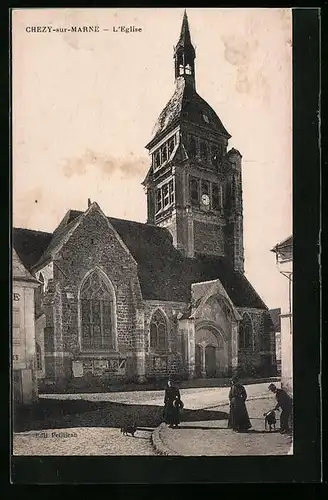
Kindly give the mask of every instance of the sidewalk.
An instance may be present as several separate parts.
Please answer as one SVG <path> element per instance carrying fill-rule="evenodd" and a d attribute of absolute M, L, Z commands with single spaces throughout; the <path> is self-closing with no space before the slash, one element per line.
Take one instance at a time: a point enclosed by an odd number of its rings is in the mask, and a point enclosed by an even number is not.
<path fill-rule="evenodd" d="M 251 455 L 286 455 L 291 454 L 292 436 L 282 435 L 278 432 L 265 431 L 263 413 L 272 407 L 272 398 L 247 400 L 247 406 L 252 425 L 252 429 L 247 433 L 236 433 L 227 428 L 227 419 L 222 420 L 206 420 L 195 422 L 182 422 L 178 429 L 172 429 L 162 423 L 155 431 L 152 436 L 154 446 L 158 453 L 164 455 L 197 456 L 228 456 Z M 229 405 L 215 407 L 217 411 L 229 413 Z M 280 412 L 276 412 L 278 430 Z M 211 408 L 212 416 L 214 408 Z"/>

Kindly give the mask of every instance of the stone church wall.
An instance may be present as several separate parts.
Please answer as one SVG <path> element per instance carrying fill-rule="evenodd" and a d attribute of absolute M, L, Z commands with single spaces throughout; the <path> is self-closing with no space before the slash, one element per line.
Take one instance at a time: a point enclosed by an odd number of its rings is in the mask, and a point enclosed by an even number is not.
<path fill-rule="evenodd" d="M 146 358 L 146 377 L 149 379 L 164 378 L 169 376 L 176 377 L 187 378 L 188 376 L 184 354 L 183 340 L 178 328 L 178 322 L 177 315 L 185 309 L 187 304 L 179 302 L 145 301 L 145 336 Z M 155 352 L 151 350 L 149 342 L 150 338 L 150 326 L 152 315 L 159 309 L 164 315 L 167 322 L 168 343 L 167 348 L 164 352 Z"/>
<path fill-rule="evenodd" d="M 133 353 L 144 349 L 143 321 L 140 322 L 140 313 L 143 313 L 143 305 L 137 271 L 137 266 L 128 251 L 121 245 L 114 232 L 108 226 L 106 219 L 98 211 L 89 213 L 57 255 L 54 267 L 54 279 L 49 281 L 44 301 L 46 318 L 46 325 L 44 333 L 45 351 L 45 380 L 55 380 L 56 385 L 63 386 L 73 383 L 82 385 L 93 379 L 127 379 L 136 374 L 136 362 Z M 116 349 L 107 352 L 82 352 L 80 345 L 80 334 L 78 294 L 81 283 L 86 274 L 97 267 L 108 277 L 115 291 L 116 301 L 116 318 L 117 322 Z"/>
<path fill-rule="evenodd" d="M 245 308 L 238 308 L 238 311 L 242 317 L 245 312 L 251 318 L 253 334 L 253 339 L 252 346 L 248 348 L 239 348 L 238 355 L 238 370 L 241 375 L 256 376 L 270 376 L 276 375 L 275 335 L 275 333 L 268 328 L 266 320 L 267 311 L 257 309 Z M 268 366 L 266 364 L 265 357 L 267 359 L 271 357 L 271 361 Z"/>

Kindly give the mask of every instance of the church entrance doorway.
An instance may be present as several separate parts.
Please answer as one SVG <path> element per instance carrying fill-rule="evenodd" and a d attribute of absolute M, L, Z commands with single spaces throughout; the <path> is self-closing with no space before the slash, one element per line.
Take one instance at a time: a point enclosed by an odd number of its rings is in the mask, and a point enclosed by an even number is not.
<path fill-rule="evenodd" d="M 226 375 L 229 369 L 228 362 L 228 344 L 220 333 L 218 329 L 211 325 L 207 326 L 207 325 L 196 329 L 195 342 L 195 376 L 198 378 L 212 378 Z"/>
<path fill-rule="evenodd" d="M 202 348 L 200 345 L 196 345 L 195 348 L 195 374 L 197 378 L 201 378 L 202 374 Z"/>
<path fill-rule="evenodd" d="M 210 378 L 211 377 L 215 377 L 216 375 L 216 348 L 215 346 L 207 345 L 205 348 L 205 366 L 206 376 Z"/>

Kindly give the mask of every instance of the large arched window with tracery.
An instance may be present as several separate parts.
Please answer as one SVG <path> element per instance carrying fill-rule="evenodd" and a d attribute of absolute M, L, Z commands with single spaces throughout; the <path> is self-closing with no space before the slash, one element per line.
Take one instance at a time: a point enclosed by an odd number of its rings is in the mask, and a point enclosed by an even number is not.
<path fill-rule="evenodd" d="M 81 332 L 81 346 L 83 350 L 106 350 L 114 348 L 115 334 L 115 302 L 114 293 L 106 278 L 99 272 L 95 269 L 86 279 L 83 283 L 80 292 Z"/>
<path fill-rule="evenodd" d="M 248 314 L 245 314 L 239 326 L 239 348 L 242 349 L 247 349 L 252 348 L 253 344 L 253 331 L 251 319 Z"/>
<path fill-rule="evenodd" d="M 150 346 L 151 350 L 156 351 L 162 351 L 167 349 L 168 345 L 168 341 L 167 322 L 165 317 L 163 313 L 158 309 L 153 315 L 151 319 L 150 326 Z"/>
<path fill-rule="evenodd" d="M 253 347 L 253 328 L 251 319 L 248 314 L 244 314 L 243 318 L 239 326 L 239 348 L 244 349 L 249 349 Z"/>

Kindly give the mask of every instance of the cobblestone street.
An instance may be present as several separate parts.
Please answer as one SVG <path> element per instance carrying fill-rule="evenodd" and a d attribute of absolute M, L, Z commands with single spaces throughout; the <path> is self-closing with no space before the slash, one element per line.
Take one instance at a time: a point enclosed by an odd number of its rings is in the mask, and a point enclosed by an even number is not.
<path fill-rule="evenodd" d="M 27 423 L 13 436 L 13 455 L 156 455 L 151 439 L 152 431 L 162 422 L 163 391 L 132 391 L 115 393 L 42 395 L 40 401 L 42 414 L 39 418 Z M 229 389 L 225 387 L 195 388 L 181 390 L 181 396 L 184 402 L 182 429 L 173 430 L 166 428 L 162 435 L 163 443 L 176 453 L 190 455 L 234 455 L 238 449 L 238 454 L 287 454 L 290 444 L 290 438 L 276 433 L 271 435 L 263 432 L 264 421 L 262 414 L 274 404 L 273 398 L 264 400 L 259 398 L 268 397 L 267 383 L 247 386 L 248 397 L 252 399 L 247 403 L 254 430 L 248 434 L 236 434 L 226 429 L 228 406 L 218 406 L 227 402 Z M 138 427 L 135 437 L 121 435 L 120 428 L 122 422 L 135 420 Z"/>
<path fill-rule="evenodd" d="M 156 455 L 155 451 L 151 443 L 151 433 L 152 429 L 146 430 L 138 430 L 134 438 L 131 436 L 122 436 L 119 428 L 109 428 L 93 427 L 85 428 L 77 427 L 79 428 L 49 429 L 40 432 L 32 431 L 24 433 L 15 434 L 14 438 L 13 447 L 16 455 L 81 456 L 91 455 L 95 456 L 122 455 Z M 68 432 L 71 436 L 66 438 L 60 436 Z"/>
<path fill-rule="evenodd" d="M 161 426 L 159 433 L 159 437 L 167 454 L 174 454 L 186 456 L 225 456 L 248 455 L 285 455 L 289 454 L 292 442 L 291 436 L 265 430 L 264 423 L 263 413 L 272 407 L 272 398 L 266 399 L 247 401 L 247 406 L 252 425 L 252 429 L 246 433 L 235 433 L 231 429 L 227 429 L 227 420 L 200 421 L 191 425 L 183 421 L 179 429 L 171 429 L 166 426 Z M 228 412 L 230 408 L 227 406 L 217 408 L 218 410 Z M 279 429 L 279 412 L 277 412 L 277 429 Z"/>

